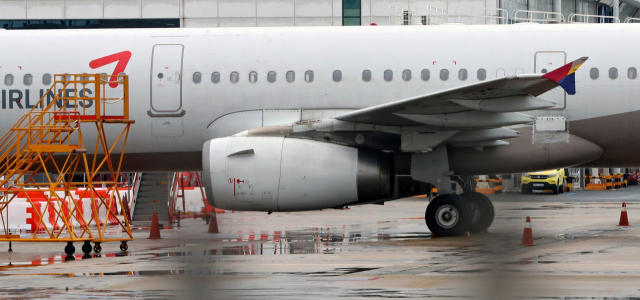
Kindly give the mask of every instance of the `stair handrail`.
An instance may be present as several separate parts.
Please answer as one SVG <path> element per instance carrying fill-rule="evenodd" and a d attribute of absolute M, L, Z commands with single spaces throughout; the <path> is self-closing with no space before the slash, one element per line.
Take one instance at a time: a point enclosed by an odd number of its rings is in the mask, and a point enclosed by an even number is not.
<path fill-rule="evenodd" d="M 133 184 L 133 191 L 130 203 L 130 210 L 131 218 L 133 218 L 135 207 L 137 200 L 139 189 L 141 182 L 142 173 L 134 173 Z"/>
<path fill-rule="evenodd" d="M 170 181 L 170 185 L 169 204 L 169 219 L 171 224 L 173 224 L 174 217 L 175 218 L 177 218 L 177 216 L 173 217 L 176 213 L 176 207 L 178 192 L 177 184 L 178 182 L 178 177 L 177 177 L 179 172 L 173 172 L 173 175 Z"/>

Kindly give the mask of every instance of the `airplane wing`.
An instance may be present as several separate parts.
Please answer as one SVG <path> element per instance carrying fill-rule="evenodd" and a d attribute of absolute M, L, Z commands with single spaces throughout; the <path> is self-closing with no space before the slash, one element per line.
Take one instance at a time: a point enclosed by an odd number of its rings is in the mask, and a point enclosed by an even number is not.
<path fill-rule="evenodd" d="M 560 85 L 570 95 L 575 94 L 575 72 L 589 57 L 583 57 L 546 74 L 533 74 L 509 76 L 471 84 L 464 86 L 383 104 L 354 111 L 337 116 L 337 120 L 377 125 L 398 126 L 425 125 L 440 127 L 472 128 L 485 127 L 496 127 L 524 123 L 528 120 L 526 116 L 517 112 L 555 107 L 555 103 L 536 97 Z"/>

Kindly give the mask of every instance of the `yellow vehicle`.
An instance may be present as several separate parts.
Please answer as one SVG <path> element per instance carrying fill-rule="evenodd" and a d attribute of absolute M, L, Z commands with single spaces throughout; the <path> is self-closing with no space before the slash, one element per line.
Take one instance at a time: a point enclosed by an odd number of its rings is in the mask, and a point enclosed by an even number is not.
<path fill-rule="evenodd" d="M 552 190 L 553 194 L 564 193 L 564 186 L 565 169 L 554 169 L 552 170 L 535 172 L 523 173 L 521 179 L 521 190 L 522 194 L 529 194 L 533 192 L 533 190 Z"/>

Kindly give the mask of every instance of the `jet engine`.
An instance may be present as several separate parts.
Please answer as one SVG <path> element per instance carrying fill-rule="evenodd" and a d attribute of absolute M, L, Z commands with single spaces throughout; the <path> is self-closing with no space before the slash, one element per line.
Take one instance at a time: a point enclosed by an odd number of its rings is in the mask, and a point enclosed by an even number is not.
<path fill-rule="evenodd" d="M 225 137 L 207 141 L 203 147 L 203 180 L 209 204 L 220 209 L 254 211 L 299 211 L 338 207 L 389 198 L 393 195 L 394 181 L 393 155 L 378 151 L 350 147 L 333 143 L 306 139 L 277 137 Z"/>

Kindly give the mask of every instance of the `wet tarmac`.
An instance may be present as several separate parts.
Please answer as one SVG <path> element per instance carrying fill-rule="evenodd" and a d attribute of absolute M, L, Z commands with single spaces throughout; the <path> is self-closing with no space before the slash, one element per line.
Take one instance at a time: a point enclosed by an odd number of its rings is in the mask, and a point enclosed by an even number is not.
<path fill-rule="evenodd" d="M 379 205 L 358 206 L 345 210 L 329 210 L 295 213 L 228 212 L 218 215 L 220 234 L 206 234 L 207 226 L 203 220 L 183 220 L 180 228 L 161 230 L 163 240 L 148 240 L 148 230 L 135 230 L 135 241 L 129 243 L 129 252 L 120 252 L 118 243 L 105 243 L 101 254 L 67 256 L 63 254 L 63 244 L 13 243 L 13 252 L 6 252 L 9 244 L 0 242 L 0 299 L 129 299 L 358 299 L 362 298 L 533 299 L 633 299 L 640 294 L 640 186 L 612 191 L 581 191 L 556 195 L 531 195 L 507 194 L 490 196 L 496 208 L 495 220 L 488 233 L 455 238 L 432 238 L 424 222 L 425 198 L 410 198 Z M 531 217 L 535 247 L 520 247 L 526 215 Z M 617 227 L 622 202 L 627 202 L 631 227 Z"/>

